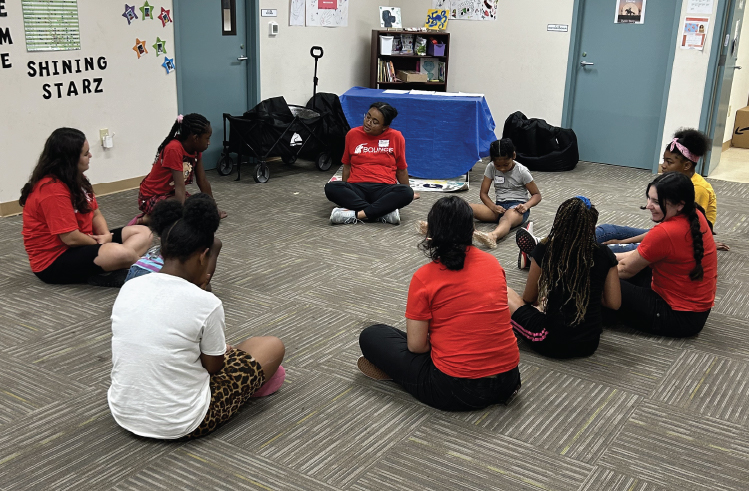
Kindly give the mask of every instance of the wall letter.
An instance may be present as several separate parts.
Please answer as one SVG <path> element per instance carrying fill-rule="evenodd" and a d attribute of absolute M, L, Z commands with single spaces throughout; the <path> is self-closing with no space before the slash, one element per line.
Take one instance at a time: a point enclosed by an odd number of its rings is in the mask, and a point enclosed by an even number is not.
<path fill-rule="evenodd" d="M 0 28 L 0 44 L 1 46 L 4 42 L 8 44 L 13 44 L 12 38 L 11 35 L 10 28 L 5 28 L 3 31 L 3 28 Z"/>
<path fill-rule="evenodd" d="M 36 63 L 33 61 L 29 61 L 27 64 L 28 70 L 29 68 L 28 75 L 30 77 L 34 77 L 37 75 L 36 68 Z"/>
<path fill-rule="evenodd" d="M 96 86 L 94 92 L 97 93 L 103 93 L 103 89 L 100 89 L 100 86 L 102 82 L 102 78 L 94 78 L 93 80 L 96 84 Z"/>
<path fill-rule="evenodd" d="M 98 66 L 100 70 L 105 70 L 107 67 L 107 63 L 106 58 L 102 56 L 98 58 Z"/>
<path fill-rule="evenodd" d="M 79 96 L 78 91 L 74 81 L 70 81 L 67 93 L 68 98 L 72 95 Z"/>
<path fill-rule="evenodd" d="M 82 91 L 84 94 L 91 93 L 91 81 L 88 79 L 83 79 L 82 84 Z"/>
<path fill-rule="evenodd" d="M 55 83 L 54 85 L 57 87 L 58 99 L 62 97 L 62 93 L 61 91 L 63 84 L 64 83 Z"/>
<path fill-rule="evenodd" d="M 0 0 L 0 17 L 5 17 L 7 16 L 7 12 L 4 12 L 5 6 L 5 0 Z"/>
<path fill-rule="evenodd" d="M 9 58 L 10 53 L 1 53 L 0 56 L 0 65 L 4 68 L 10 68 L 12 67 L 12 63 L 10 63 Z"/>
<path fill-rule="evenodd" d="M 51 93 L 49 89 L 50 89 L 50 84 L 44 84 L 43 87 L 44 93 L 43 98 L 46 99 L 50 99 L 51 97 Z"/>

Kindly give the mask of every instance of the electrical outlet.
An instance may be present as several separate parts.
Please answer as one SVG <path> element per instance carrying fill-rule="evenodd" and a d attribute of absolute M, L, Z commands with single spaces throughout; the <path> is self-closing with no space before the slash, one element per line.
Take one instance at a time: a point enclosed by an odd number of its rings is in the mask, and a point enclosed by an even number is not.
<path fill-rule="evenodd" d="M 104 138 L 109 135 L 109 130 L 106 128 L 102 128 L 104 129 L 100 129 L 99 134 L 100 132 L 100 140 L 103 146 Z"/>

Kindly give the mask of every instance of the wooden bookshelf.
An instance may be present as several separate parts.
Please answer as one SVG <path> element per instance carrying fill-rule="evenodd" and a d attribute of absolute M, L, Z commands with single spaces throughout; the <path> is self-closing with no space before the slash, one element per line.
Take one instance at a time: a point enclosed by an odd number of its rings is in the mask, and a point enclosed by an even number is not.
<path fill-rule="evenodd" d="M 446 32 L 416 32 L 400 30 L 373 30 L 371 39 L 370 88 L 395 89 L 408 89 L 427 90 L 443 92 L 447 92 L 447 86 L 449 67 L 450 34 Z M 391 62 L 395 71 L 402 70 L 416 70 L 417 61 L 423 58 L 434 58 L 445 63 L 443 81 L 417 82 L 385 81 L 378 80 L 380 73 L 380 62 Z M 415 45 L 416 37 L 434 38 L 445 45 L 445 51 L 443 56 L 439 56 L 395 53 L 388 55 L 381 55 L 380 36 L 399 36 L 403 34 L 413 35 Z"/>

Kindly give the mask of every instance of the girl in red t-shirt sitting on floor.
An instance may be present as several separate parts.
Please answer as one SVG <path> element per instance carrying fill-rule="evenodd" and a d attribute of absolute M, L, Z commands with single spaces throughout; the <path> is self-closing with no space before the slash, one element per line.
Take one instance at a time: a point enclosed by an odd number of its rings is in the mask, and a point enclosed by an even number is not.
<path fill-rule="evenodd" d="M 90 183 L 84 174 L 88 169 L 91 156 L 89 144 L 81 131 L 71 128 L 59 128 L 47 139 L 42 153 L 29 181 L 23 188 L 19 202 L 23 208 L 23 240 L 33 272 L 46 283 L 60 284 L 88 282 L 95 285 L 118 287 L 122 285 L 128 268 L 148 249 L 152 240 L 151 232 L 145 226 L 130 226 L 110 231 L 106 221 L 99 208 Z"/>
<path fill-rule="evenodd" d="M 505 273 L 495 257 L 472 246 L 473 229 L 473 213 L 469 204 L 458 196 L 439 198 L 428 214 L 427 237 L 419 246 L 432 261 L 417 270 L 410 283 L 405 316 L 407 333 L 386 325 L 376 325 L 366 328 L 360 335 L 359 342 L 363 355 L 357 363 L 363 373 L 378 380 L 393 380 L 420 401 L 438 409 L 455 411 L 480 409 L 496 403 L 506 403 L 520 387 L 519 352 L 510 321 Z"/>
<path fill-rule="evenodd" d="M 347 133 L 342 161 L 343 165 L 342 180 L 326 183 L 325 192 L 327 198 L 338 205 L 331 213 L 330 220 L 331 224 L 353 224 L 364 220 L 377 221 L 398 225 L 400 221 L 399 209 L 406 206 L 419 197 L 410 187 L 405 156 L 405 140 L 400 132 L 390 127 L 391 122 L 398 114 L 396 109 L 384 102 L 376 102 L 371 105 L 363 121 L 363 126 L 352 129 Z"/>
<path fill-rule="evenodd" d="M 645 236 L 636 250 L 617 255 L 622 294 L 622 306 L 619 312 L 626 324 L 638 330 L 664 336 L 685 337 L 699 333 L 704 326 L 714 303 L 717 280 L 717 257 L 716 246 L 706 218 L 696 207 L 694 185 L 688 177 L 678 172 L 667 172 L 658 177 L 646 187 L 647 208 L 651 213 L 652 220 L 657 223 Z"/>
<path fill-rule="evenodd" d="M 597 350 L 602 330 L 602 306 L 618 310 L 621 300 L 617 263 L 614 254 L 607 246 L 596 244 L 595 228 L 599 213 L 587 197 L 577 196 L 563 202 L 559 207 L 549 236 L 526 252 L 531 256 L 530 269 L 522 297 L 512 289 L 508 288 L 508 298 L 514 327 L 517 333 L 530 342 L 531 348 L 542 355 L 557 358 L 566 358 L 590 356 Z M 517 241 L 534 243 L 528 233 L 528 239 Z M 543 306 L 535 307 L 539 303 Z"/>
<path fill-rule="evenodd" d="M 201 192 L 213 197 L 211 187 L 205 175 L 201 154 L 209 147 L 212 129 L 208 120 L 200 114 L 193 113 L 185 116 L 179 115 L 168 135 L 158 148 L 155 160 L 149 173 L 140 184 L 138 203 L 141 213 L 135 222 L 148 225 L 150 213 L 156 203 L 165 199 L 174 198 L 183 203 L 188 195 L 185 184 L 191 184 L 194 176 Z M 225 218 L 228 214 L 219 210 L 220 217 Z"/>

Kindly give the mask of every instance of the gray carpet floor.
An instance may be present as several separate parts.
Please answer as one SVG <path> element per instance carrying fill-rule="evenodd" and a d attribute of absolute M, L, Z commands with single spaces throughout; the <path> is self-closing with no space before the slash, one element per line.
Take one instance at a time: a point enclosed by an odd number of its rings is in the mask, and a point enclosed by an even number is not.
<path fill-rule="evenodd" d="M 0 489 L 234 489 L 425 490 L 429 489 L 574 490 L 736 490 L 749 488 L 749 252 L 747 241 L 749 184 L 712 181 L 719 201 L 717 233 L 733 250 L 719 253 L 719 277 L 716 304 L 700 336 L 677 340 L 643 335 L 623 327 L 607 329 L 597 352 L 591 358 L 558 362 L 535 355 L 521 343 L 522 390 L 510 404 L 467 413 L 439 412 L 419 403 L 392 383 L 370 381 L 356 370 L 359 331 L 372 323 L 387 323 L 403 328 L 406 296 L 411 274 L 427 260 L 415 247 L 420 239 L 413 226 L 441 195 L 428 192 L 401 212 L 401 226 L 378 224 L 331 226 L 328 221 L 331 206 L 321 189 L 333 171 L 322 173 L 306 162 L 287 167 L 277 163 L 267 184 L 254 184 L 248 166 L 241 181 L 208 173 L 220 206 L 230 214 L 218 231 L 224 245 L 212 287 L 227 311 L 227 339 L 232 343 L 254 335 L 278 335 L 286 344 L 287 381 L 276 395 L 251 401 L 234 419 L 206 438 L 191 442 L 157 442 L 135 437 L 116 426 L 105 402 L 111 364 L 109 315 L 117 290 L 84 286 L 47 286 L 31 274 L 21 240 L 21 216 L 0 220 Z M 558 204 L 568 197 L 585 193 L 601 211 L 600 221 L 649 227 L 649 213 L 639 210 L 650 172 L 582 162 L 574 171 L 559 174 L 533 173 L 545 199 L 530 212 L 538 233 L 548 232 Z M 103 213 L 112 227 L 123 225 L 136 213 L 136 190 L 100 198 Z M 522 291 L 527 273 L 516 268 L 517 250 L 512 235 L 493 251 L 506 270 L 509 285 Z M 472 188 L 462 196 L 476 203 L 484 166 L 480 164 L 471 173 Z"/>

